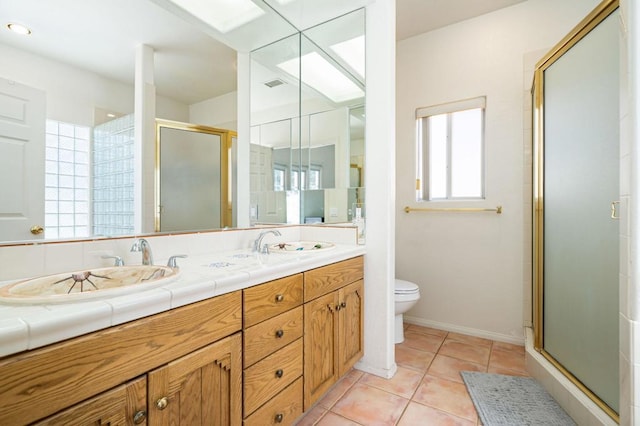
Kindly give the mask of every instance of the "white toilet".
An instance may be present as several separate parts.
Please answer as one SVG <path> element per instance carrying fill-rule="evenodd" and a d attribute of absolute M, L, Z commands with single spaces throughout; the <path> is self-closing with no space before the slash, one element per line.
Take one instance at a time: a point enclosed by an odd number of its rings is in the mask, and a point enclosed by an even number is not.
<path fill-rule="evenodd" d="M 395 288 L 394 292 L 395 306 L 395 343 L 397 344 L 404 341 L 403 318 L 403 314 L 415 305 L 420 297 L 419 287 L 415 283 L 399 279 L 395 279 Z"/>

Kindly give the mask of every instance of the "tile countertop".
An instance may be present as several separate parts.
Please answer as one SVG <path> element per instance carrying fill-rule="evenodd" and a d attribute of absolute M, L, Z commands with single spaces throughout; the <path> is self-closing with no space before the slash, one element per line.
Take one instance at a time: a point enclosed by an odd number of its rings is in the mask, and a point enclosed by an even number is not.
<path fill-rule="evenodd" d="M 238 250 L 179 259 L 180 274 L 176 280 L 160 287 L 110 298 L 94 299 L 82 302 L 30 305 L 26 304 L 0 304 L 0 357 L 36 348 L 161 312 L 223 294 L 365 254 L 364 246 L 336 244 L 335 248 L 322 251 L 303 254 L 291 253 L 254 254 L 247 250 Z M 15 282 L 0 282 L 0 286 Z"/>

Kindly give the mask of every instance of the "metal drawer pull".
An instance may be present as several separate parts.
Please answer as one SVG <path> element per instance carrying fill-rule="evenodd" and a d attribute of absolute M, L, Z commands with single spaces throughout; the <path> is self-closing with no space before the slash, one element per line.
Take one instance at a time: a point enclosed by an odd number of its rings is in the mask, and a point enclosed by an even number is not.
<path fill-rule="evenodd" d="M 168 398 L 166 397 L 162 397 L 156 401 L 156 406 L 159 410 L 163 410 L 167 407 L 168 403 Z"/>
<path fill-rule="evenodd" d="M 344 301 L 340 303 L 341 308 L 346 308 L 347 305 L 346 302 L 344 302 Z"/>
<path fill-rule="evenodd" d="M 282 302 L 284 299 L 284 295 L 280 294 L 277 294 L 275 297 L 275 301 L 278 302 Z"/>
<path fill-rule="evenodd" d="M 146 411 L 142 410 L 135 412 L 133 419 L 134 424 L 139 424 L 143 423 L 146 419 Z"/>
<path fill-rule="evenodd" d="M 282 423 L 283 419 L 284 419 L 284 415 L 281 413 L 277 413 L 279 414 L 276 414 L 274 419 L 276 423 Z"/>
<path fill-rule="evenodd" d="M 276 369 L 275 376 L 278 378 L 282 378 L 284 373 L 282 369 L 278 369 L 277 371 Z"/>
<path fill-rule="evenodd" d="M 284 331 L 281 329 L 280 329 L 275 332 L 275 336 L 278 338 L 282 338 L 284 334 Z"/>

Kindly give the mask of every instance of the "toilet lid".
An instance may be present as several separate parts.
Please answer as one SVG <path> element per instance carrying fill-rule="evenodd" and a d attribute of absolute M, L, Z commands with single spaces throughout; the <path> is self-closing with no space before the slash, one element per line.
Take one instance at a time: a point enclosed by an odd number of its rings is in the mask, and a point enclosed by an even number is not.
<path fill-rule="evenodd" d="M 419 288 L 415 283 L 399 279 L 395 279 L 395 294 L 413 294 L 419 292 Z"/>

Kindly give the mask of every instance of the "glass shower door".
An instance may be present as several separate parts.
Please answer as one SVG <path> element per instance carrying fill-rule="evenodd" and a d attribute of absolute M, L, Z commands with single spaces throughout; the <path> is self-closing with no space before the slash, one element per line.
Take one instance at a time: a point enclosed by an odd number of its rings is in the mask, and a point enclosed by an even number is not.
<path fill-rule="evenodd" d="M 619 339 L 618 335 L 619 237 L 617 202 L 619 195 L 619 89 L 618 14 L 615 10 L 578 40 L 571 40 L 543 65 L 541 82 L 543 93 L 542 111 L 543 145 L 541 191 L 538 195 L 543 201 L 543 221 L 538 227 L 542 244 L 543 285 L 542 298 L 542 352 L 602 403 L 615 412 L 619 410 Z"/>

